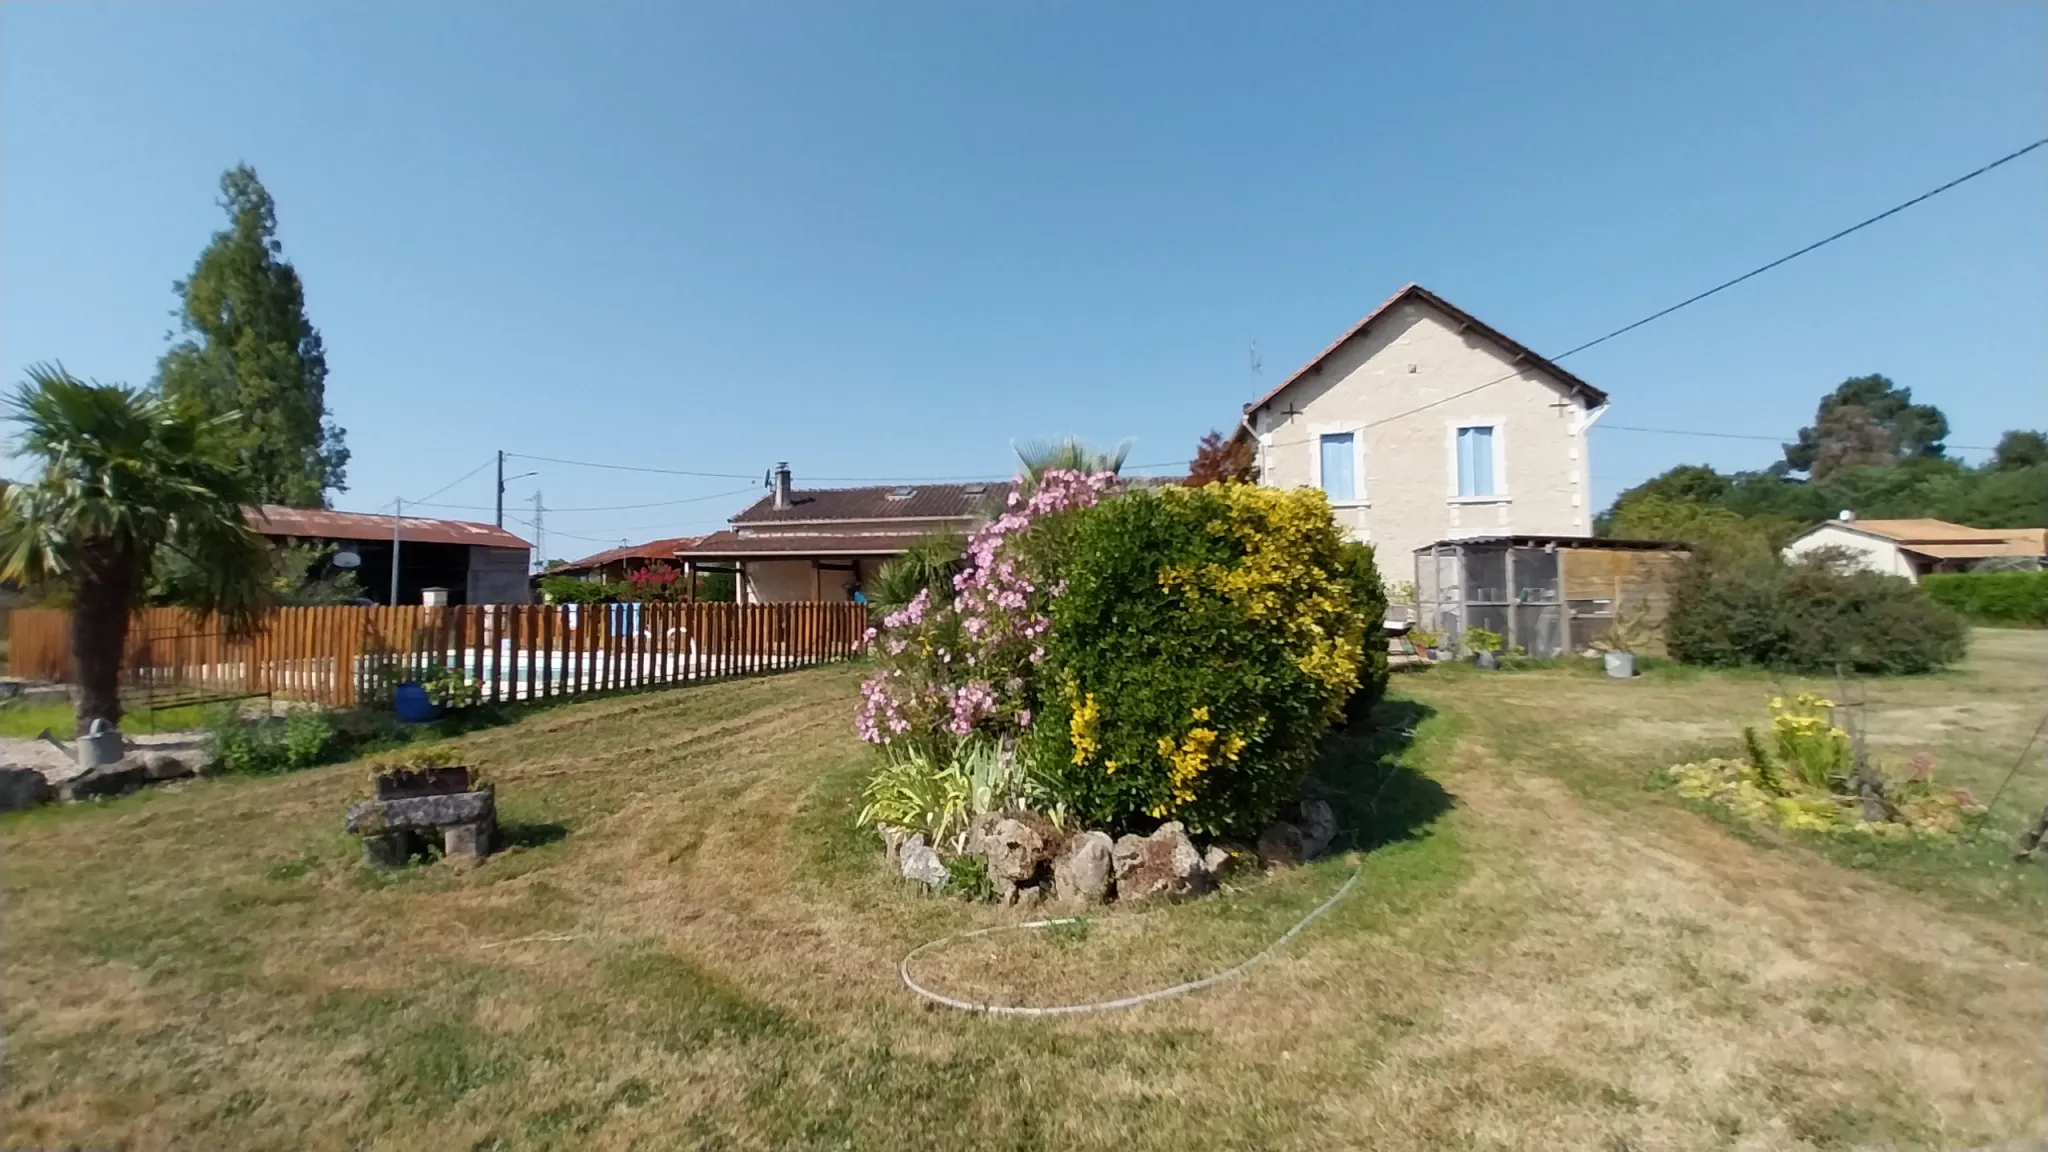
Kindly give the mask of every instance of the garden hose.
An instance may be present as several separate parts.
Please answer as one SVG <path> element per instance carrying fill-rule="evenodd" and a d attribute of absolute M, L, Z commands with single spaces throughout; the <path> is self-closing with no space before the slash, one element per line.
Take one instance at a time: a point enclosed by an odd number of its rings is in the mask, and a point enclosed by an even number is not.
<path fill-rule="evenodd" d="M 1021 1017 L 1043 1017 L 1125 1009 L 1190 993 L 1236 978 L 1274 953 L 1347 896 L 1361 878 L 1364 864 L 1361 859 L 1349 877 L 1335 892 L 1259 952 L 1229 968 L 1195 980 L 1111 1000 L 1086 1003 L 1043 1006 L 1001 1005 L 968 1001 L 949 996 L 919 984 L 911 974 L 911 964 L 919 955 L 946 943 L 1010 931 L 1038 930 L 1060 925 L 1089 922 L 1086 917 L 1063 917 L 971 930 L 932 940 L 910 951 L 899 964 L 899 974 L 904 985 L 917 996 L 944 1007 L 996 1016 Z"/>

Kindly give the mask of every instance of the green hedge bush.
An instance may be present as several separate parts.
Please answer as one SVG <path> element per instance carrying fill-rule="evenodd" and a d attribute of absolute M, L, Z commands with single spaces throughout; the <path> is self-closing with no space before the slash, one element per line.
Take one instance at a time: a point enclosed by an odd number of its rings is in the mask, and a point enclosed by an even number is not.
<path fill-rule="evenodd" d="M 1384 695 L 1389 681 L 1389 660 L 1384 628 L 1388 597 L 1376 564 L 1374 548 L 1348 539 L 1341 547 L 1340 555 L 1350 584 L 1353 608 L 1360 620 L 1362 652 L 1357 686 L 1345 704 L 1344 717 L 1347 726 L 1363 723 Z"/>
<path fill-rule="evenodd" d="M 1922 579 L 1922 587 L 1934 601 L 1973 620 L 1990 623 L 2041 626 L 2048 623 L 2048 571 L 1930 574 Z"/>
<path fill-rule="evenodd" d="M 1823 549 L 1788 564 L 1773 557 L 1696 557 L 1686 564 L 1675 584 L 1666 630 L 1669 652 L 1683 663 L 1714 666 L 1753 666 L 1800 673 L 1831 673 L 1839 666 L 1866 675 L 1928 672 L 1959 660 L 1967 648 L 1963 620 L 1906 580 L 1857 568 L 1844 557 Z"/>
<path fill-rule="evenodd" d="M 1031 752 L 1036 771 L 1070 812 L 1091 824 L 1125 827 L 1148 819 L 1179 819 L 1197 832 L 1253 835 L 1293 796 L 1322 738 L 1366 677 L 1368 694 L 1384 687 L 1384 653 L 1374 662 L 1360 640 L 1369 614 L 1384 610 L 1384 593 L 1360 574 L 1358 551 L 1347 552 L 1321 492 L 1213 485 L 1131 492 L 1078 513 L 1062 546 L 1064 586 L 1054 599 Z"/>

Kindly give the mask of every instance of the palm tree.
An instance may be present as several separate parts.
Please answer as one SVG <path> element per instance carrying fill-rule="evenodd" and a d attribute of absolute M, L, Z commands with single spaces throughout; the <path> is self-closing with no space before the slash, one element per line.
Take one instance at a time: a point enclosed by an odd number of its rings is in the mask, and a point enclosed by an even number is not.
<path fill-rule="evenodd" d="M 939 602 L 951 602 L 953 591 L 951 581 L 961 566 L 965 541 L 953 532 L 943 532 L 920 542 L 884 564 L 866 589 L 872 613 L 877 619 L 905 606 L 921 591 L 932 591 Z"/>
<path fill-rule="evenodd" d="M 1022 463 L 1027 488 L 1033 488 L 1046 471 L 1058 470 L 1119 473 L 1127 457 L 1130 446 L 1128 441 L 1120 443 L 1110 452 L 1097 452 L 1076 437 L 1067 437 L 1050 441 L 1035 440 L 1014 446 Z"/>
<path fill-rule="evenodd" d="M 230 633 L 249 633 L 267 602 L 271 564 L 266 544 L 244 519 L 244 479 L 208 450 L 216 427 L 236 416 L 202 422 L 181 415 L 155 394 L 78 380 L 59 366 L 35 366 L 11 400 L 8 415 L 23 427 L 18 449 L 42 463 L 39 478 L 10 486 L 0 507 L 0 577 L 33 585 L 68 584 L 73 602 L 71 645 L 79 686 L 78 727 L 84 733 L 95 719 L 120 721 L 119 672 L 131 616 L 141 603 L 160 558 L 173 555 L 189 567 L 181 595 L 194 614 L 216 613 Z"/>

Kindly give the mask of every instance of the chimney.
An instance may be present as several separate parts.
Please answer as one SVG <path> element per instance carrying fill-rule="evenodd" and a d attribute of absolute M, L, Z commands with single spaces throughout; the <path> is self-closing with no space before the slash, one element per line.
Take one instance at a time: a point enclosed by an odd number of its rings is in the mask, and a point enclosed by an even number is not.
<path fill-rule="evenodd" d="M 1842 522 L 1853 522 L 1857 519 L 1853 510 L 1843 509 L 1838 514 L 1838 520 Z"/>
<path fill-rule="evenodd" d="M 777 462 L 772 474 L 773 508 L 778 511 L 788 510 L 792 506 L 791 493 L 791 473 L 787 462 Z"/>

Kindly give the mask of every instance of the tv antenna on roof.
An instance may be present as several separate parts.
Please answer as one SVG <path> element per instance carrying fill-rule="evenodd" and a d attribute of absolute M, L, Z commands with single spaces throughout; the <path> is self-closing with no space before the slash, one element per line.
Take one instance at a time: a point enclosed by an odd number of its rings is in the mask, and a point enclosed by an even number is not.
<path fill-rule="evenodd" d="M 1252 336 L 1248 345 L 1248 363 L 1250 371 L 1256 381 L 1262 374 L 1262 361 L 1259 353 L 1256 336 Z"/>

